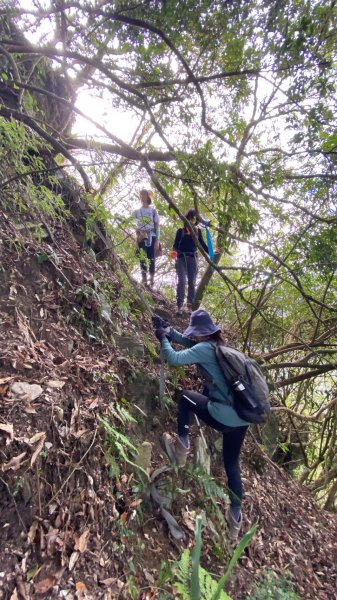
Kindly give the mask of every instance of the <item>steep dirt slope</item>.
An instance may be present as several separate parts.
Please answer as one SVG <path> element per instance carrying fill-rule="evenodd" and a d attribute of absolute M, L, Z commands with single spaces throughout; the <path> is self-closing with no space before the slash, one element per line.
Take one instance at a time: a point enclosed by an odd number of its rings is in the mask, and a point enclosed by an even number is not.
<path fill-rule="evenodd" d="M 151 470 L 167 464 L 160 444 L 161 432 L 174 426 L 174 406 L 163 409 L 158 404 L 159 361 L 153 350 L 155 344 L 149 319 L 109 254 L 104 262 L 97 262 L 93 254 L 80 247 L 69 224 L 47 223 L 48 236 L 43 241 L 30 236 L 31 224 L 8 210 L 1 211 L 0 278 L 0 437 L 2 445 L 0 459 L 0 526 L 2 543 L 0 549 L 0 596 L 7 600 L 38 598 L 141 598 L 172 598 L 176 595 L 161 561 L 174 561 L 185 547 L 193 545 L 194 515 L 212 504 L 196 475 L 187 470 L 169 475 L 173 512 L 186 536 L 182 543 L 173 539 L 149 494 L 149 485 L 123 457 L 130 459 L 128 439 L 139 448 L 144 440 L 152 444 Z M 293 577 L 301 598 L 333 599 L 337 595 L 337 518 L 319 510 L 308 492 L 267 461 L 252 438 L 248 438 L 242 457 L 246 492 L 244 529 L 259 519 L 259 532 L 236 568 L 228 589 L 234 599 L 248 598 L 256 575 L 268 569 Z M 225 529 L 216 516 L 209 520 L 203 535 L 203 565 L 220 576 L 231 552 Z M 213 473 L 220 487 L 226 487 L 216 440 L 210 437 Z M 160 294 L 154 294 L 152 302 L 170 313 L 171 307 Z M 172 373 L 168 382 L 168 393 L 182 383 L 181 375 Z M 117 410 L 119 405 L 134 417 L 134 422 Z M 220 514 L 224 513 L 225 503 L 219 498 L 217 504 Z M 105 415 L 110 424 L 110 431 L 99 419 Z"/>

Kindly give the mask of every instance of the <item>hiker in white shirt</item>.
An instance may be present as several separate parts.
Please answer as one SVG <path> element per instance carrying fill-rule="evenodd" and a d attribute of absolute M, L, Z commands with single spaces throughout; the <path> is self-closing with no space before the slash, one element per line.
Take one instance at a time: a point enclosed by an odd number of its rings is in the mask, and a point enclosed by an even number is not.
<path fill-rule="evenodd" d="M 140 258 L 140 265 L 142 278 L 142 282 L 147 286 L 147 275 L 149 272 L 149 284 L 151 288 L 154 284 L 155 264 L 155 259 L 159 246 L 160 229 L 159 216 L 157 210 L 151 206 L 153 197 L 153 191 L 142 189 L 139 194 L 141 202 L 141 207 L 133 212 L 132 215 L 137 221 L 136 226 L 136 230 L 138 249 L 138 254 Z"/>

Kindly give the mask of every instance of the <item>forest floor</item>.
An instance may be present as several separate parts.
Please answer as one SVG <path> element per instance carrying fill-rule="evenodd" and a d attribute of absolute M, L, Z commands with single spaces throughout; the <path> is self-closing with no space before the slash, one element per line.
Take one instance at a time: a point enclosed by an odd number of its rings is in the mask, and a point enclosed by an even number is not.
<path fill-rule="evenodd" d="M 137 480 L 134 470 L 120 455 L 115 464 L 112 450 L 121 452 L 116 432 L 122 431 L 138 448 L 144 440 L 152 444 L 151 471 L 168 464 L 160 443 L 163 431 L 174 428 L 174 404 L 161 410 L 156 396 L 160 364 L 153 350 L 156 345 L 149 316 L 143 313 L 135 297 L 129 313 L 122 279 L 113 263 L 98 262 L 76 242 L 70 227 L 66 224 L 48 227 L 48 239 L 36 241 L 31 240 L 28 226 L 20 229 L 20 248 L 15 242 L 17 231 L 15 221 L 22 221 L 24 217 L 0 212 L 0 333 L 2 342 L 0 356 L 0 526 L 2 543 L 0 549 L 0 597 L 6 600 L 28 600 L 32 598 L 99 599 L 119 598 L 144 600 L 174 598 L 168 566 L 179 558 L 183 549 L 193 547 L 195 515 L 203 509 L 211 516 L 214 503 L 189 467 L 173 474 L 175 485 L 172 510 L 186 538 L 178 543 L 171 535 L 143 480 Z M 300 598 L 335 599 L 337 587 L 337 516 L 323 511 L 308 490 L 300 486 L 281 468 L 270 461 L 253 435 L 248 436 L 241 456 L 245 491 L 243 532 L 258 520 L 257 533 L 233 572 L 227 591 L 237 600 L 253 597 L 254 582 L 268 571 L 293 582 Z M 224 524 L 216 520 L 216 514 L 224 514 L 225 502 L 217 497 L 215 515 L 203 530 L 202 564 L 219 579 L 232 553 Z M 216 441 L 205 429 L 212 451 L 212 474 L 220 489 L 227 489 Z M 110 403 L 128 408 L 138 423 L 115 416 L 110 437 L 99 418 L 103 416 L 111 418 Z M 103 317 L 97 284 L 109 297 L 112 315 Z M 160 293 L 154 293 L 151 302 L 170 314 L 173 309 Z M 125 337 L 135 341 L 134 355 L 122 346 Z M 145 380 L 149 385 L 152 404 L 146 404 Z M 182 382 L 180 373 L 177 379 L 168 383 L 169 391 Z M 132 401 L 132 395 L 143 399 L 144 403 Z"/>

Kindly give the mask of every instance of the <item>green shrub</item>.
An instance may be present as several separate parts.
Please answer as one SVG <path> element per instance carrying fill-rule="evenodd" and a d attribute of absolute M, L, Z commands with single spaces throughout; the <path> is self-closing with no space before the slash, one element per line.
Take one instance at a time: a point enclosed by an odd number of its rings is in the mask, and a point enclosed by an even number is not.
<path fill-rule="evenodd" d="M 243 536 L 235 550 L 231 559 L 223 576 L 217 581 L 208 571 L 201 567 L 200 563 L 202 542 L 201 534 L 202 524 L 202 518 L 199 514 L 196 519 L 195 534 L 195 545 L 192 552 L 188 549 L 184 550 L 178 564 L 178 569 L 176 579 L 174 586 L 178 593 L 178 597 L 182 600 L 233 600 L 223 589 L 240 557 L 256 532 L 257 524 L 253 525 L 249 531 Z"/>

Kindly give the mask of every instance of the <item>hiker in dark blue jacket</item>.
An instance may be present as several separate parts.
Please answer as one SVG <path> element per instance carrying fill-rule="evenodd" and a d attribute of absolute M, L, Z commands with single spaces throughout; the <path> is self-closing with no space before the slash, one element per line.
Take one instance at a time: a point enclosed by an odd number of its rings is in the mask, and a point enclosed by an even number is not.
<path fill-rule="evenodd" d="M 177 366 L 192 364 L 197 364 L 205 383 L 203 394 L 190 390 L 181 392 L 178 403 L 178 436 L 175 438 L 168 433 L 164 434 L 163 438 L 166 451 L 171 462 L 181 466 L 185 465 L 190 446 L 189 441 L 189 428 L 193 413 L 205 423 L 223 434 L 223 460 L 228 482 L 230 501 L 230 507 L 227 513 L 227 519 L 229 526 L 230 537 L 234 542 L 238 537 L 242 521 L 241 514 L 241 506 L 243 494 L 239 460 L 240 452 L 249 423 L 240 418 L 233 407 L 233 394 L 224 378 L 216 357 L 215 348 L 216 343 L 226 343 L 220 328 L 212 320 L 208 312 L 200 309 L 192 312 L 189 325 L 183 334 L 167 326 L 167 322 L 155 315 L 153 320 L 156 331 L 156 336 L 160 341 L 165 358 L 170 365 Z M 172 347 L 169 339 L 182 345 L 187 349 L 180 351 L 175 351 Z"/>
<path fill-rule="evenodd" d="M 184 303 L 185 295 L 186 279 L 188 288 L 187 293 L 187 305 L 191 310 L 194 300 L 197 274 L 198 270 L 198 260 L 197 247 L 191 235 L 191 230 L 185 226 L 177 230 L 172 252 L 171 256 L 176 259 L 176 268 L 178 281 L 176 293 L 178 313 L 180 314 Z M 198 240 L 204 250 L 208 253 L 208 247 L 203 238 L 201 229 L 197 227 L 197 234 Z M 185 218 L 191 222 L 196 219 L 196 211 L 192 209 L 186 213 Z"/>

